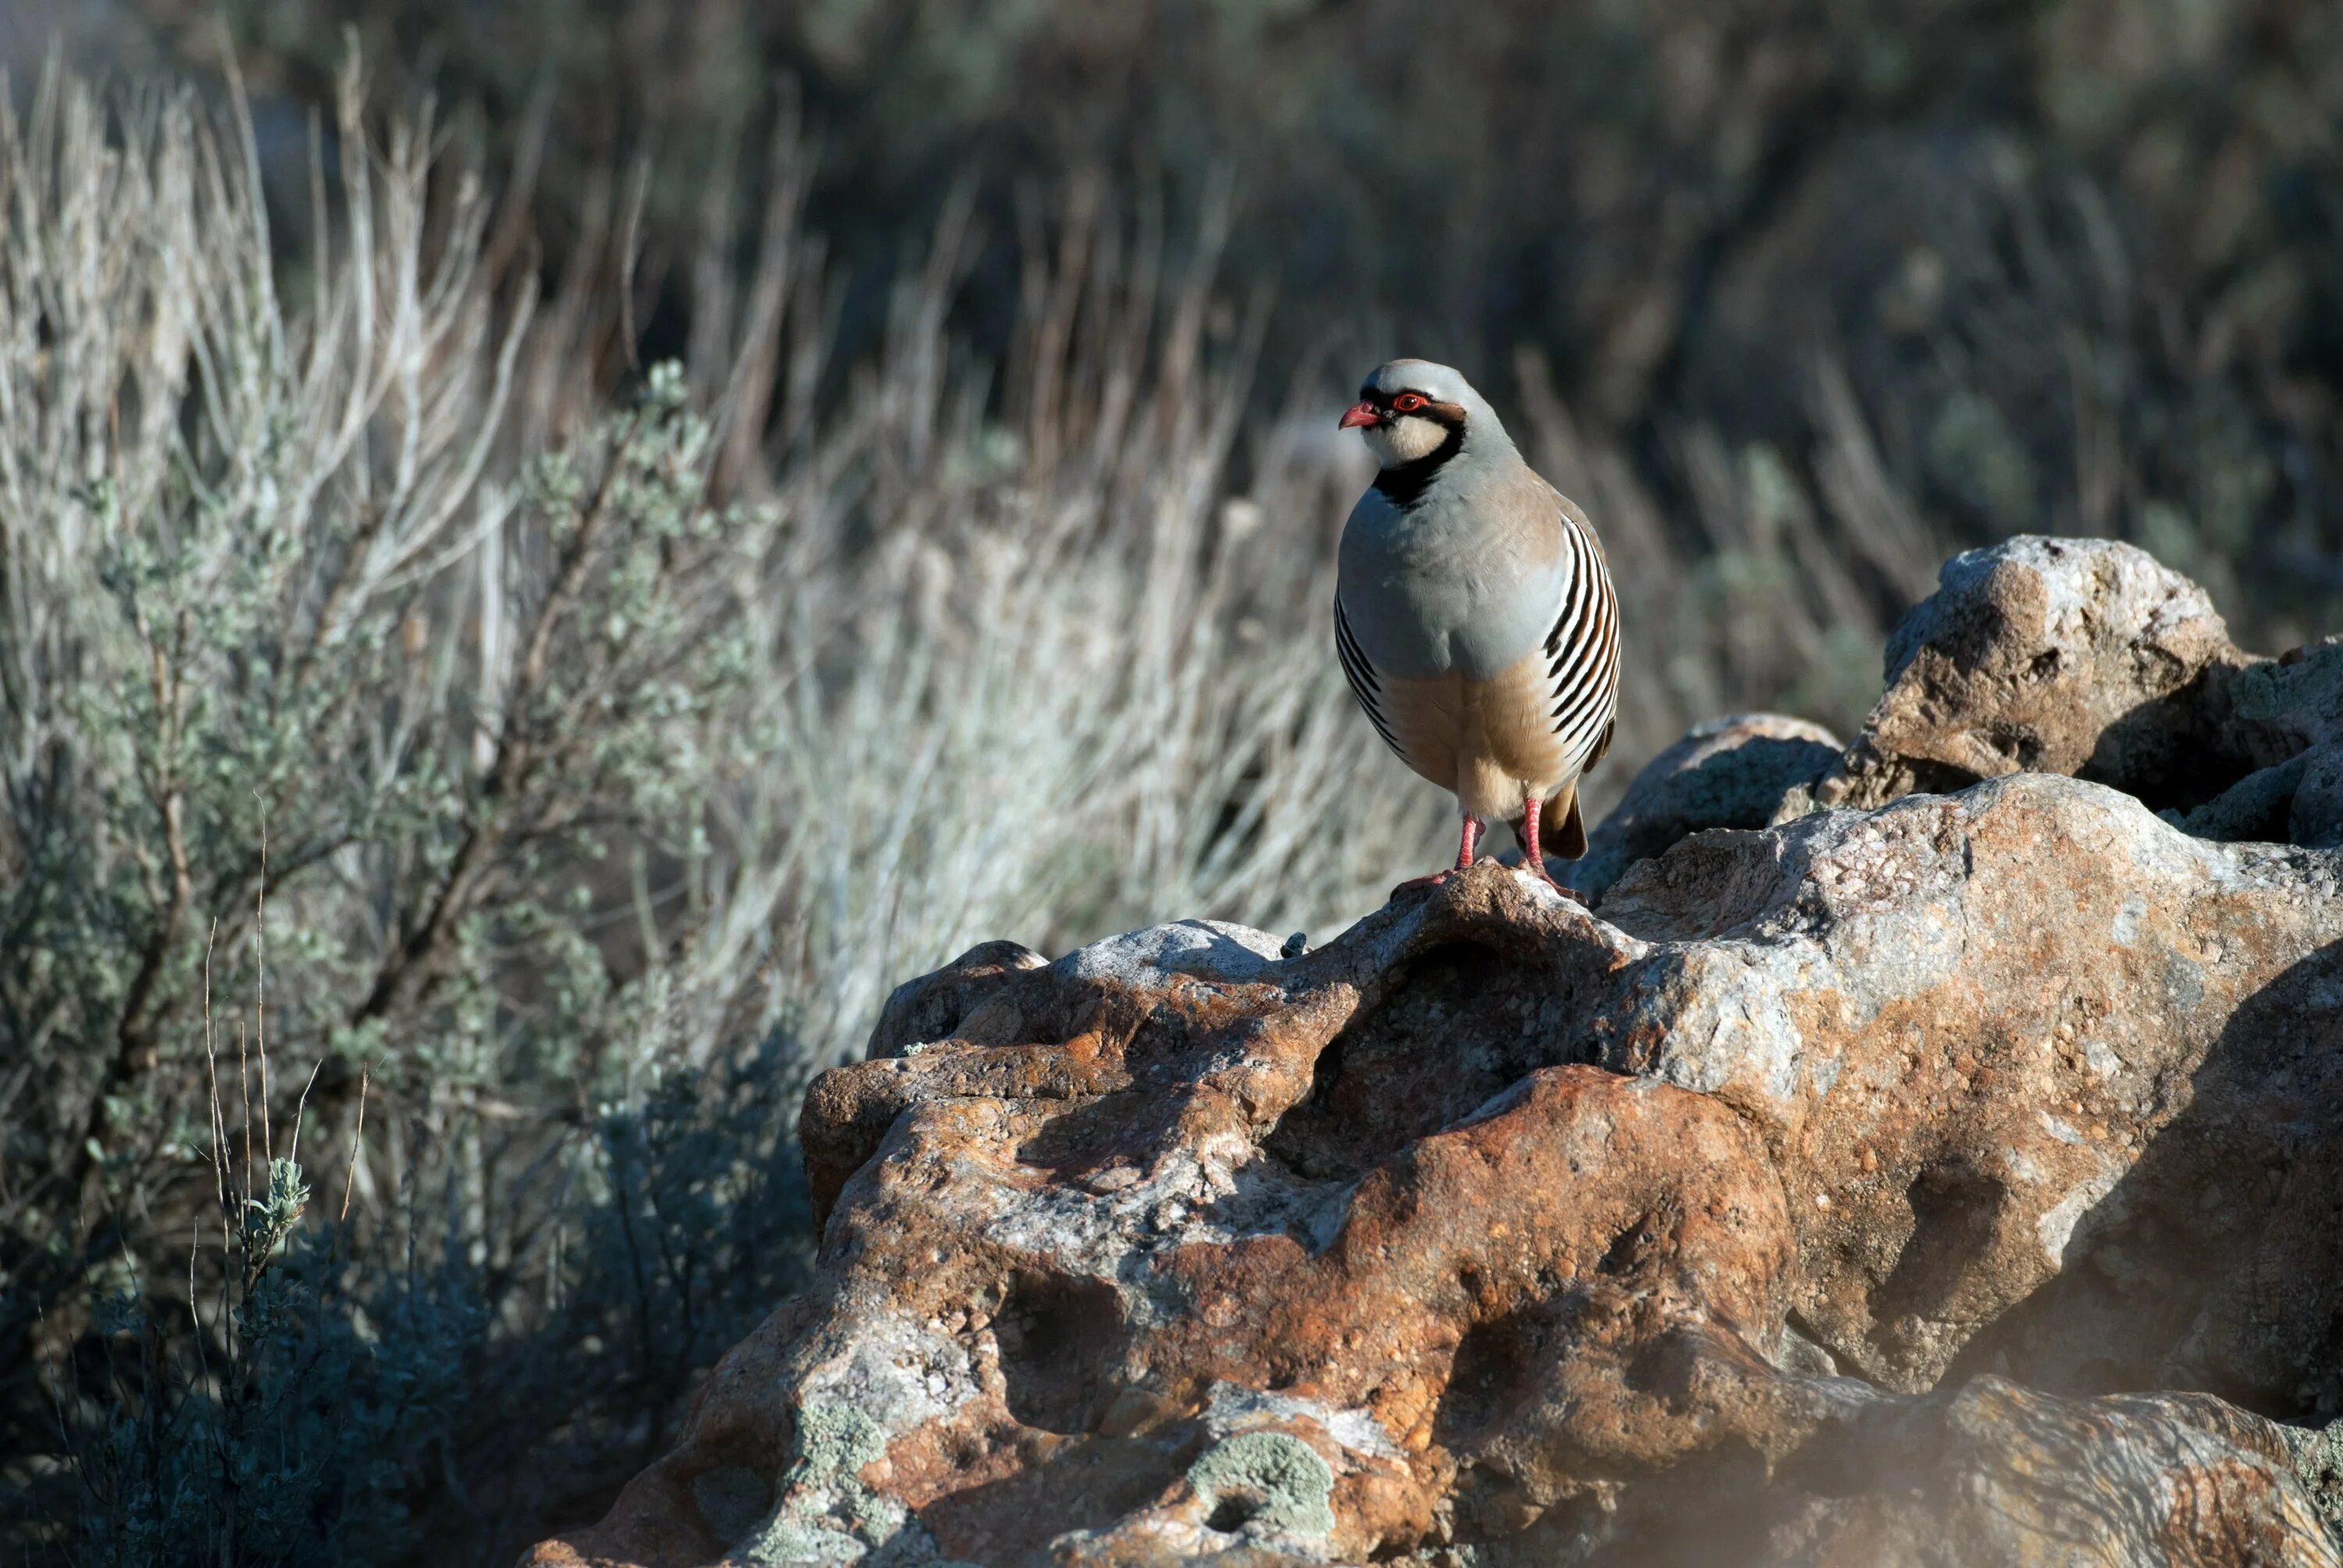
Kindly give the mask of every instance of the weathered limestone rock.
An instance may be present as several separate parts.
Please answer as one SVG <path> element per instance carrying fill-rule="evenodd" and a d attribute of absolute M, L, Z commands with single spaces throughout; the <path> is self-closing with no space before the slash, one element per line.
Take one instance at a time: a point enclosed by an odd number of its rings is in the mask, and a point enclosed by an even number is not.
<path fill-rule="evenodd" d="M 2228 841 L 2277 840 L 2322 847 L 2343 843 L 2343 638 L 2330 638 L 2270 661 L 2240 652 L 2201 589 L 2133 547 L 2111 541 L 2026 537 L 1955 558 L 1942 570 L 1939 591 L 1907 615 L 1888 643 L 1887 689 L 1855 742 L 1811 791 L 1821 805 L 1873 808 L 1916 789 L 1946 790 L 2022 769 L 2056 772 L 2107 783 L 2140 798 L 2193 835 Z"/>
<path fill-rule="evenodd" d="M 2316 848 L 2343 847 L 2343 744 L 2331 743 L 2302 754 L 2303 766 L 2289 807 L 2288 836 L 2294 842 Z"/>
<path fill-rule="evenodd" d="M 2194 840 L 2104 787 L 2031 774 L 1868 813 L 1821 813 L 1775 830 L 1702 833 L 1621 879 L 1599 920 L 1494 865 L 1383 910 L 1322 950 L 1287 960 L 1268 935 L 1193 921 L 1101 944 L 1042 969 L 995 968 L 977 1010 L 997 1045 L 949 1038 L 825 1076 L 807 1102 L 805 1147 L 828 1212 L 820 1284 L 719 1369 L 681 1449 L 635 1483 L 608 1523 L 538 1559 L 686 1563 L 799 1550 L 996 1563 L 1191 1562 L 1243 1543 L 1282 1560 L 1341 1562 L 1547 1533 L 1594 1553 L 1641 1530 L 1640 1482 L 1689 1473 L 1745 1523 L 1775 1508 L 1747 1477 L 1825 1462 L 1825 1435 L 1897 1391 L 1925 1392 L 1963 1362 L 2053 1389 L 2161 1386 L 2165 1368 L 2272 1411 L 2309 1415 L 2343 1401 L 2327 1346 L 2343 1299 L 2328 1208 L 2343 1198 L 2343 854 Z M 2147 1486 L 2120 1421 L 2058 1416 L 2107 1452 L 2098 1481 L 2002 1475 L 2055 1515 L 2059 1486 Z M 1801 1514 L 1810 1541 L 1926 1525 L 1926 1501 Z M 2277 1474 L 2272 1520 L 2317 1519 L 2300 1488 Z M 1254 1433 L 1277 1441 L 1211 1462 L 1219 1447 Z"/>
<path fill-rule="evenodd" d="M 1838 770 L 1819 791 L 1823 804 L 1874 808 L 1916 789 L 1944 790 L 2022 769 L 2057 772 L 2107 782 L 2159 806 L 2195 806 L 2268 758 L 2256 760 L 2228 721 L 2227 677 L 2247 665 L 2203 590 L 2134 547 L 2114 541 L 2026 537 L 1956 557 L 1943 568 L 1938 592 L 1908 614 L 1888 641 L 1886 689 Z"/>
<path fill-rule="evenodd" d="M 1843 1440 L 1852 1474 L 1869 1483 L 1855 1496 L 1801 1498 L 1774 1527 L 1756 1562 L 1773 1568 L 1823 1563 L 1883 1568 L 1960 1568 L 1960 1564 L 2041 1563 L 2343 1564 L 2317 1509 L 2301 1486 L 2283 1429 L 2200 1394 L 2131 1395 L 2066 1401 L 1983 1376 L 1954 1394 L 1897 1405 L 1852 1425 Z"/>
<path fill-rule="evenodd" d="M 1714 828 L 1759 829 L 1772 823 L 1794 792 L 1807 791 L 1837 762 L 1843 744 L 1820 725 L 1779 714 L 1742 714 L 1701 724 L 1654 758 L 1635 775 L 1616 809 L 1589 836 L 1588 853 L 1576 861 L 1551 860 L 1550 867 L 1570 888 L 1598 900 L 1632 863 L 1658 855 L 1694 831 Z"/>
<path fill-rule="evenodd" d="M 998 940 L 978 945 L 939 971 L 898 985 L 884 1006 L 866 1050 L 868 1057 L 900 1054 L 906 1048 L 945 1038 L 958 1038 L 985 1043 L 1010 1043 L 1014 1029 L 996 1041 L 987 1035 L 980 1010 L 1010 976 L 1046 966 L 1046 959 L 1018 943 Z"/>
<path fill-rule="evenodd" d="M 2320 819 L 2343 650 L 2258 664 L 2236 654 L 2191 589 L 2114 547 L 2026 541 L 1948 568 L 1943 602 L 1907 623 L 1895 687 L 1826 783 L 1841 795 L 1992 772 L 1957 792 L 1797 816 L 1822 745 L 1762 719 L 1695 735 L 1643 779 L 1597 844 L 1616 856 L 1597 915 L 1493 863 L 1399 900 L 1306 954 L 1245 928 L 1189 920 L 1101 942 L 1053 961 L 998 943 L 896 991 L 860 1062 L 812 1086 L 800 1140 L 824 1227 L 817 1281 L 717 1368 L 678 1448 L 636 1480 L 601 1525 L 537 1549 L 536 1563 L 1138 1565 L 1399 1562 L 1432 1564 L 2336 1564 L 2341 1460 L 2343 1357 L 2343 849 L 2196 837 L 2107 783 L 2006 768 L 1994 756 L 2110 775 L 2199 810 L 2262 769 L 2286 769 L 2283 820 Z M 2178 747 L 2218 705 L 2224 775 Z"/>
<path fill-rule="evenodd" d="M 2230 708 L 2254 754 L 2266 765 L 2278 759 L 2343 741 L 2343 634 L 2292 649 L 2274 660 L 2257 662 L 2231 680 Z"/>

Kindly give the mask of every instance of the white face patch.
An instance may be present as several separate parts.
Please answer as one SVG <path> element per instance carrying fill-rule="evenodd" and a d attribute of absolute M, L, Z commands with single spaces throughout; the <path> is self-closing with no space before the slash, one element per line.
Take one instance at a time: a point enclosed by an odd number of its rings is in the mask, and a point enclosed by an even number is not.
<path fill-rule="evenodd" d="M 1436 449 L 1447 437 L 1447 427 L 1431 418 L 1419 416 L 1403 416 L 1384 424 L 1363 427 L 1362 435 L 1382 467 L 1390 467 L 1422 458 Z"/>

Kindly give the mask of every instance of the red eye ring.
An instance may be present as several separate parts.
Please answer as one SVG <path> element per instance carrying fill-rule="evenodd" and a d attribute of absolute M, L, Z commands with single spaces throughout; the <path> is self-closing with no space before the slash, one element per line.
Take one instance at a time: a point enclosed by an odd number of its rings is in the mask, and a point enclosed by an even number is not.
<path fill-rule="evenodd" d="M 1395 413 L 1409 414 L 1419 411 L 1426 406 L 1426 398 L 1413 392 L 1404 392 L 1393 398 L 1391 407 Z"/>

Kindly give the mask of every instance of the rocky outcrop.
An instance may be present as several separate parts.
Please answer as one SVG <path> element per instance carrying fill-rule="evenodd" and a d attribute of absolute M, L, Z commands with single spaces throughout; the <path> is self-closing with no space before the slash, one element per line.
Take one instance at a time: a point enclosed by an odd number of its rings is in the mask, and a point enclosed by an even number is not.
<path fill-rule="evenodd" d="M 2133 547 L 2107 540 L 2025 538 L 1954 558 L 1941 570 L 1938 591 L 1905 618 L 1888 640 L 1886 689 L 1842 768 L 1821 792 L 1825 804 L 1875 808 L 1912 790 L 1956 788 L 2022 769 L 2056 772 L 2102 780 L 2157 805 L 2202 801 L 2241 771 L 2238 738 L 2225 721 L 2226 676 L 2247 663 L 2203 590 Z"/>
<path fill-rule="evenodd" d="M 1773 822 L 1789 802 L 1810 808 L 1813 786 L 1840 759 L 1842 743 L 1822 727 L 1795 718 L 1765 713 L 1737 715 L 1704 723 L 1654 758 L 1631 781 L 1617 809 L 1590 835 L 1587 853 L 1576 861 L 1551 860 L 1549 866 L 1568 888 L 1598 899 L 1632 863 L 1657 856 L 1694 831 L 1720 828 L 1760 829 Z"/>
<path fill-rule="evenodd" d="M 2246 1563 L 2329 1566 L 2343 1561 L 2301 1484 L 2305 1476 L 2285 1431 L 2202 1394 L 2118 1395 L 2087 1401 L 2060 1400 L 1986 1375 L 1936 1399 L 1896 1402 L 1850 1425 L 1838 1453 L 1840 1494 L 1825 1497 L 1779 1496 L 1764 1549 L 1743 1559 L 1772 1565 L 1831 1564 Z"/>
<path fill-rule="evenodd" d="M 1821 727 L 1776 714 L 1740 715 L 1704 723 L 1654 758 L 1632 781 L 1618 809 L 1592 834 L 1586 857 L 1550 866 L 1570 888 L 1598 900 L 1628 868 L 1701 829 L 1772 826 L 1822 807 L 1875 808 L 1918 790 L 1944 792 L 2021 770 L 2054 772 L 2108 784 L 2142 799 L 2191 835 L 2227 841 L 2270 840 L 2328 848 L 2343 845 L 2343 636 L 2261 659 L 2238 649 L 2203 590 L 2135 548 L 2110 540 L 2024 538 L 1953 558 L 1942 571 L 1940 590 L 1906 617 L 1888 643 L 1886 689 L 1853 745 L 1844 748 Z"/>
<path fill-rule="evenodd" d="M 818 1282 L 718 1367 L 678 1449 L 633 1483 L 601 1525 L 538 1549 L 537 1563 L 1465 1564 L 2331 1563 L 2336 1442 L 2317 1430 L 2343 1411 L 2343 850 L 2196 838 L 2107 783 L 2007 769 L 1957 791 L 1796 816 L 1798 795 L 1874 788 L 1883 768 L 1951 767 L 1971 700 L 2023 719 L 2051 761 L 2133 757 L 2131 780 L 2180 779 L 2178 755 L 2115 702 L 2072 722 L 1998 675 L 2026 663 L 1942 604 L 1897 646 L 1904 673 L 1935 658 L 1936 740 L 1896 690 L 1840 765 L 1801 753 L 1779 784 L 1722 792 L 1739 821 L 1772 789 L 1778 827 L 1706 828 L 1663 790 L 1740 745 L 1699 736 L 1624 807 L 1673 845 L 1625 866 L 1594 912 L 1493 863 L 1397 900 L 1312 952 L 1235 926 L 1182 921 L 1043 960 L 996 943 L 896 993 L 862 1062 L 823 1076 L 807 1097 L 801 1141 L 824 1226 Z M 2283 725 L 2322 735 L 2295 684 L 2330 656 L 2259 665 L 2151 614 L 2132 562 L 2098 563 L 2085 608 L 2004 619 L 2023 648 L 2045 636 L 2127 668 L 2160 724 L 2197 724 L 2174 696 L 2221 669 L 2237 767 L 2282 766 Z M 1946 581 L 2027 603 L 2010 572 L 2066 569 L 2032 542 Z M 2125 652 L 2145 638 L 2206 654 L 2177 685 Z M 2196 809 L 2237 783 L 2195 771 Z"/>
<path fill-rule="evenodd" d="M 2343 843 L 2343 638 L 2264 660 L 2239 650 L 2203 590 L 2134 547 L 2109 540 L 2026 538 L 1956 557 L 1943 568 L 1938 592 L 1909 613 L 1888 641 L 1886 689 L 1854 745 L 1814 792 L 1822 805 L 1875 808 L 1914 790 L 1946 790 L 2020 770 L 2050 771 L 2107 783 L 2139 798 L 2202 837 Z"/>

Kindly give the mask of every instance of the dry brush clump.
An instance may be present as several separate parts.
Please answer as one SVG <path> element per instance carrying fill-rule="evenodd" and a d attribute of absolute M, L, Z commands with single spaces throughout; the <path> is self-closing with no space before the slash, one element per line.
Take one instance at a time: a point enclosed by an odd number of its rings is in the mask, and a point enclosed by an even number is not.
<path fill-rule="evenodd" d="M 245 124 L 217 129 L 179 92 L 103 98 L 55 74 L 0 130 L 0 395 L 7 433 L 0 460 L 0 743 L 5 746 L 0 997 L 13 1078 L 1 1218 L 13 1469 L 33 1512 L 81 1511 L 91 1553 L 137 1562 L 152 1550 L 293 1554 L 320 1533 L 377 1528 L 432 1479 L 429 1436 L 478 1382 L 466 1353 L 552 1320 L 522 1305 L 565 1282 L 552 1259 L 594 1187 L 624 1210 L 622 1142 L 652 1125 L 644 1092 L 664 1043 L 659 980 L 619 983 L 596 960 L 576 910 L 577 868 L 623 830 L 656 839 L 685 830 L 749 663 L 729 600 L 757 518 L 706 496 L 707 424 L 689 412 L 676 375 L 654 372 L 630 404 L 537 451 L 514 437 L 529 357 L 557 354 L 528 282 L 497 279 L 481 263 L 492 212 L 478 183 L 435 172 L 426 126 L 370 144 L 351 106 L 317 166 L 301 278 L 277 266 Z M 213 980 L 251 996 L 262 1122 L 286 1127 L 307 1083 L 309 1148 L 357 1185 L 351 1228 L 302 1270 L 257 1273 L 220 1258 L 201 1216 L 220 1188 L 209 1118 L 203 997 Z M 243 1167 L 296 1247 L 296 1171 Z M 752 1137 L 695 1172 L 700 1185 L 766 1181 Z M 115 1372 L 131 1302 L 148 1341 L 127 1385 Z M 207 1279 L 225 1268 L 252 1302 L 204 1316 Z M 233 1357 L 242 1342 L 302 1345 L 291 1361 Z M 363 1142 L 354 1093 L 370 1070 L 377 1096 Z M 299 1274 L 307 1284 L 273 1307 L 260 1287 Z M 230 1417 L 270 1410 L 268 1442 Z M 727 1110 L 720 1077 L 699 1112 Z"/>
<path fill-rule="evenodd" d="M 89 1561 L 490 1558 L 598 1509 L 614 1482 L 664 1446 L 690 1382 L 799 1278 L 807 1228 L 789 1126 L 799 1085 L 859 1044 L 892 982 L 1002 930 L 1057 948 L 1175 910 L 1313 930 L 1362 912 L 1432 851 L 1446 809 L 1380 753 L 1326 658 L 1332 543 L 1364 460 L 1327 439 L 1338 380 L 1258 363 L 1272 301 L 1217 283 L 1233 206 L 1212 192 L 1178 240 L 1146 202 L 1083 180 L 1028 204 L 1012 347 L 995 368 L 955 334 L 952 309 L 984 238 L 963 186 L 889 288 L 880 346 L 840 364 L 830 328 L 848 285 L 801 222 L 809 156 L 785 116 L 742 201 L 702 213 L 703 262 L 652 278 L 636 267 L 643 180 L 605 177 L 561 268 L 538 267 L 518 202 L 451 157 L 430 121 L 369 121 L 353 74 L 294 208 L 266 200 L 250 120 L 168 87 L 105 95 L 55 71 L 0 118 L 0 1411 L 13 1540 Z M 1794 699 L 1842 711 L 1879 634 L 1871 574 L 1902 582 L 1928 548 L 1844 398 L 1835 453 L 1855 506 L 1687 432 L 1698 506 L 1673 514 L 1616 445 L 1587 435 L 1525 361 L 1524 438 L 1603 520 L 1634 610 L 1628 762 L 1714 706 Z M 214 1110 L 224 1013 L 206 998 L 248 999 L 260 1161 Z M 690 303 L 680 365 L 635 366 L 643 322 L 669 290 Z M 273 1140 L 297 1125 L 301 1168 L 276 1164 Z"/>

